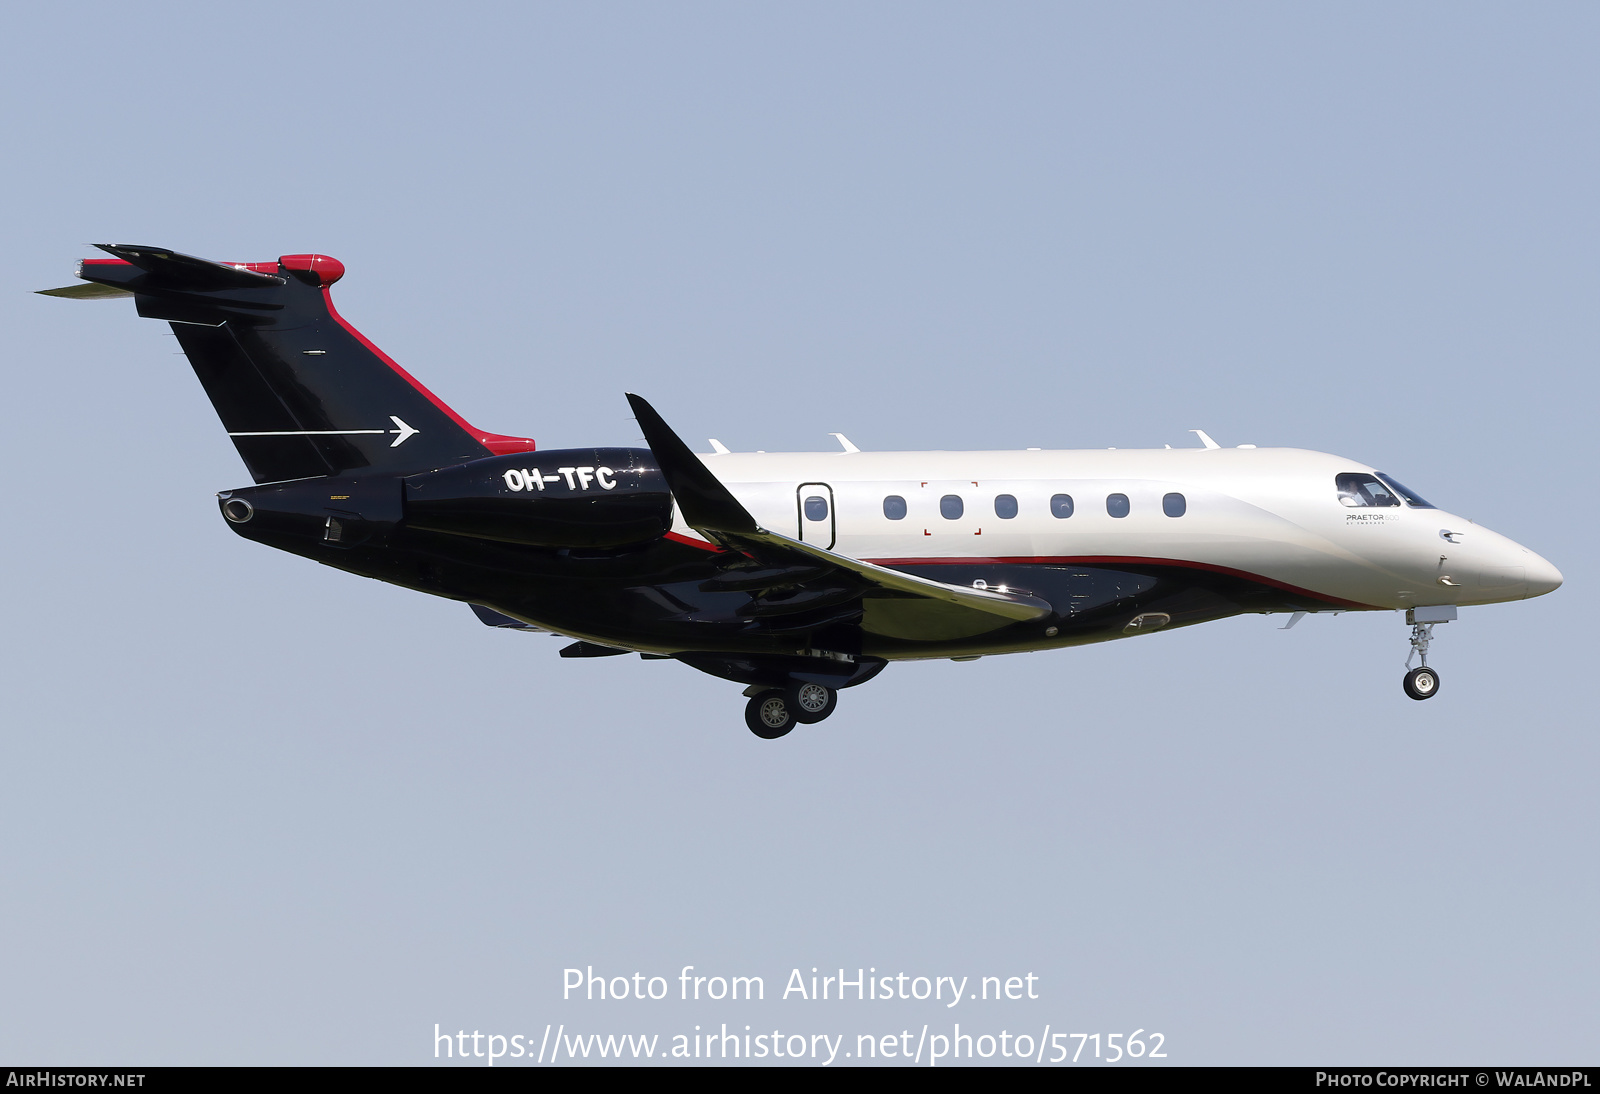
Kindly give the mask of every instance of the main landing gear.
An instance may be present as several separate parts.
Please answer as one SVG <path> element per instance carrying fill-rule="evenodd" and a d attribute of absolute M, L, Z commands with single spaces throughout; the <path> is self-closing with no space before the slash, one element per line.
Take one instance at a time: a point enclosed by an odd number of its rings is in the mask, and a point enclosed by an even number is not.
<path fill-rule="evenodd" d="M 836 708 L 838 692 L 821 684 L 809 682 L 797 682 L 782 688 L 751 689 L 752 694 L 746 709 L 746 723 L 754 734 L 764 739 L 776 739 L 789 733 L 796 724 L 814 724 L 827 718 Z"/>
<path fill-rule="evenodd" d="M 1410 609 L 1407 613 L 1407 621 L 1412 624 L 1411 651 L 1406 660 L 1408 670 L 1402 683 L 1406 696 L 1419 701 L 1430 698 L 1437 693 L 1440 683 L 1438 672 L 1427 665 L 1428 649 L 1433 637 L 1433 628 L 1437 623 L 1453 621 L 1456 617 L 1456 609 L 1452 606 Z M 1413 658 L 1419 659 L 1420 665 L 1414 669 L 1410 667 Z"/>

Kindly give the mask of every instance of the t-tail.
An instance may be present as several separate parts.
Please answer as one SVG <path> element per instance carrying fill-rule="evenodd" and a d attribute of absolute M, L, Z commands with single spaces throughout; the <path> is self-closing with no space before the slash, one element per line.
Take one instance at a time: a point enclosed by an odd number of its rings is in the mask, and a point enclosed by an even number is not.
<path fill-rule="evenodd" d="M 77 273 L 85 283 L 43 293 L 76 299 L 133 296 L 139 315 L 168 322 L 256 483 L 365 471 L 394 474 L 422 471 L 492 455 L 534 450 L 533 440 L 488 433 L 474 428 L 339 316 L 330 300 L 329 287 L 345 273 L 342 263 L 323 255 L 288 255 L 269 263 L 222 264 L 149 246 L 97 245 L 113 258 L 84 260 Z"/>

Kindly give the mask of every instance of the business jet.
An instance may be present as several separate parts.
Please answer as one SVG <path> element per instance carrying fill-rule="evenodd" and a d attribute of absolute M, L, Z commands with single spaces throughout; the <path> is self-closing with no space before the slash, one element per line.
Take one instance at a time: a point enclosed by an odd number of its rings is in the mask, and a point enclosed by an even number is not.
<path fill-rule="evenodd" d="M 78 299 L 132 297 L 139 316 L 168 322 L 256 484 L 217 494 L 221 517 L 242 537 L 357 574 L 465 603 L 489 626 L 568 637 L 560 656 L 668 658 L 747 687 L 746 725 L 766 740 L 829 717 L 840 690 L 867 682 L 895 660 L 974 658 L 1131 638 L 1247 613 L 1288 613 L 1291 628 L 1309 613 L 1402 610 L 1411 629 L 1403 692 L 1418 701 L 1438 694 L 1440 676 L 1427 660 L 1435 626 L 1457 619 L 1458 607 L 1542 596 L 1563 583 L 1558 569 L 1525 546 L 1437 507 L 1387 473 L 1339 456 L 1295 449 L 1221 446 L 1196 429 L 1200 447 L 1102 451 L 866 452 L 835 433 L 841 451 L 823 453 L 693 452 L 643 397 L 627 396 L 647 446 L 539 450 L 532 439 L 477 430 L 339 316 L 328 293 L 345 268 L 330 256 L 300 253 L 261 263 L 218 263 L 152 246 L 98 245 L 112 257 L 83 260 L 77 284 L 44 294 Z"/>

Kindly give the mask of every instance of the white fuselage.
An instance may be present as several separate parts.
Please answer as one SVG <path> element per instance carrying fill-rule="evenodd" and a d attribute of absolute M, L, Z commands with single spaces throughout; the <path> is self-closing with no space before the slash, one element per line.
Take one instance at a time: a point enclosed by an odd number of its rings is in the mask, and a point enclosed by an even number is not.
<path fill-rule="evenodd" d="M 1491 603 L 1538 596 L 1559 587 L 1563 577 L 1545 558 L 1503 536 L 1446 511 L 1409 504 L 1355 505 L 1338 495 L 1335 475 L 1376 472 L 1370 466 L 1328 454 L 1284 448 L 939 452 L 719 453 L 701 457 L 764 527 L 861 559 L 893 566 L 954 563 L 1165 562 L 1249 577 L 1271 586 L 1310 593 L 1333 608 L 1382 609 Z M 674 532 L 699 539 L 680 519 Z M 1182 495 L 1181 515 L 1167 515 L 1178 507 L 1167 495 Z M 1058 499 L 1071 497 L 1070 516 Z"/>

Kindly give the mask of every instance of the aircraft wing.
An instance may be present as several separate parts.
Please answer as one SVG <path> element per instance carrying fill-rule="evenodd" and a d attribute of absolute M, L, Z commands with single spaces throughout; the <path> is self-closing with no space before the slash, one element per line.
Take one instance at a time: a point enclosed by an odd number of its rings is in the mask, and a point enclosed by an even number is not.
<path fill-rule="evenodd" d="M 855 559 L 783 535 L 758 528 L 754 533 L 725 533 L 717 537 L 730 545 L 755 548 L 764 560 L 772 561 L 775 555 L 790 554 L 798 562 L 821 563 L 854 575 L 877 589 L 943 602 L 997 617 L 997 626 L 1007 622 L 1023 622 L 1048 616 L 1054 610 L 1048 602 L 1031 596 L 952 585 Z"/>
<path fill-rule="evenodd" d="M 686 522 L 714 542 L 796 576 L 790 583 L 802 589 L 840 584 L 841 580 L 859 587 L 863 605 L 862 628 L 873 633 L 910 640 L 944 640 L 980 634 L 1015 623 L 1043 619 L 1055 611 L 1048 601 L 1024 594 L 952 585 L 859 560 L 761 528 L 752 516 L 644 399 L 630 393 L 627 397 Z"/>

